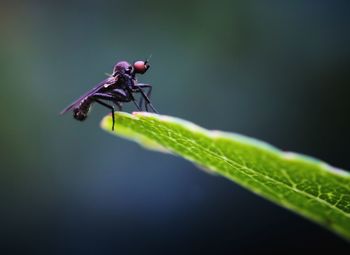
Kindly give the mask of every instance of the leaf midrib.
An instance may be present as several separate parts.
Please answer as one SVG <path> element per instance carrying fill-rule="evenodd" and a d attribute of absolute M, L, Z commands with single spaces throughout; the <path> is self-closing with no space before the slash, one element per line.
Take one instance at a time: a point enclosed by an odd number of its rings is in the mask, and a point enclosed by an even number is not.
<path fill-rule="evenodd" d="M 244 165 L 242 165 L 223 155 L 218 154 L 210 149 L 208 149 L 194 142 L 194 141 L 183 136 L 181 136 L 176 133 L 171 129 L 166 128 L 166 131 L 172 133 L 172 135 L 188 142 L 193 146 L 198 148 L 210 155 L 211 155 L 223 161 L 233 168 L 239 168 L 247 170 L 247 171 L 260 176 L 268 180 L 277 184 L 281 185 L 290 190 L 298 193 L 304 196 L 314 200 L 337 211 L 342 214 L 346 217 L 350 217 L 350 215 L 341 209 L 332 204 L 327 201 L 306 192 L 293 187 L 288 185 L 287 184 L 260 172 L 250 168 Z M 241 173 L 253 179 L 253 177 L 249 175 L 242 170 Z M 216 166 L 209 163 L 210 166 L 219 171 Z M 191 156 L 187 157 L 197 162 L 195 158 Z M 282 199 L 287 203 L 294 206 L 287 201 L 289 200 Z M 204 135 L 208 137 L 207 133 L 202 135 Z M 182 147 L 186 147 L 184 145 L 180 144 Z M 164 137 L 163 133 L 160 135 Z M 166 138 L 169 139 L 169 137 Z"/>

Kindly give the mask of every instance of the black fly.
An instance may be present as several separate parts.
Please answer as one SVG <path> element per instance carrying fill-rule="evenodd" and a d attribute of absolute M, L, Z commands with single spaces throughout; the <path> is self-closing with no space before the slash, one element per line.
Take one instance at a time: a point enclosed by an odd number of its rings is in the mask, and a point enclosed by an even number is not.
<path fill-rule="evenodd" d="M 112 130 L 114 130 L 115 119 L 114 118 L 114 108 L 113 104 L 117 107 L 120 112 L 122 109 L 122 103 L 131 101 L 134 103 L 138 110 L 142 111 L 142 107 L 144 106 L 146 111 L 149 111 L 149 107 L 155 112 L 157 112 L 149 100 L 151 94 L 152 86 L 148 84 L 137 83 L 136 74 L 144 74 L 150 67 L 148 60 L 144 61 L 135 61 L 132 65 L 125 61 L 121 61 L 116 64 L 113 69 L 113 74 L 98 84 L 63 110 L 60 114 L 63 114 L 71 110 L 73 111 L 73 117 L 80 121 L 84 121 L 87 117 L 92 104 L 95 102 L 111 110 L 113 123 Z M 139 103 L 136 103 L 134 95 L 136 93 L 140 93 L 141 95 Z M 103 101 L 107 101 L 113 103 L 111 105 Z M 143 89 L 148 89 L 146 94 Z"/>

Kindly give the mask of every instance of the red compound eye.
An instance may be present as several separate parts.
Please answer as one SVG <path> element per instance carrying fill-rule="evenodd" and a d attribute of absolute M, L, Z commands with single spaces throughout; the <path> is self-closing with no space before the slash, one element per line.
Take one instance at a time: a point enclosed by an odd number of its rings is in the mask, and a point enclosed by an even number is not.
<path fill-rule="evenodd" d="M 144 74 L 148 69 L 151 66 L 146 62 L 148 61 L 136 61 L 133 65 L 135 72 L 136 73 Z"/>

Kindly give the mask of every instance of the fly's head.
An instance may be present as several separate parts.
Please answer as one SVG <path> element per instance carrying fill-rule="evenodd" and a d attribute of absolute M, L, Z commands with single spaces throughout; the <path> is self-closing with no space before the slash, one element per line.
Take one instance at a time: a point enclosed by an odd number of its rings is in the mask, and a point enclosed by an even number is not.
<path fill-rule="evenodd" d="M 150 67 L 149 60 L 144 60 L 146 61 L 138 60 L 140 61 L 135 61 L 132 65 L 125 61 L 121 61 L 117 63 L 114 67 L 113 72 L 113 76 L 115 76 L 119 74 L 122 75 L 129 75 L 134 78 L 136 74 L 144 74 Z"/>
<path fill-rule="evenodd" d="M 149 61 L 147 60 L 145 61 L 135 61 L 133 64 L 133 68 L 135 75 L 136 73 L 143 74 L 150 68 L 150 66 Z"/>

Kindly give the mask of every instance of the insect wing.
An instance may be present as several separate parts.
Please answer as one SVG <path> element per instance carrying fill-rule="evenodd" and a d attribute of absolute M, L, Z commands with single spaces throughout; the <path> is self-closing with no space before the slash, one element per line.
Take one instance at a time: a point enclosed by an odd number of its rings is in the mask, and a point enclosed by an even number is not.
<path fill-rule="evenodd" d="M 106 86 L 108 86 L 117 82 L 118 80 L 118 76 L 114 77 L 109 77 L 99 83 L 93 88 L 87 92 L 64 109 L 60 112 L 60 116 L 61 115 L 69 111 L 80 104 L 81 101 L 85 98 L 97 92 L 102 88 Z"/>

